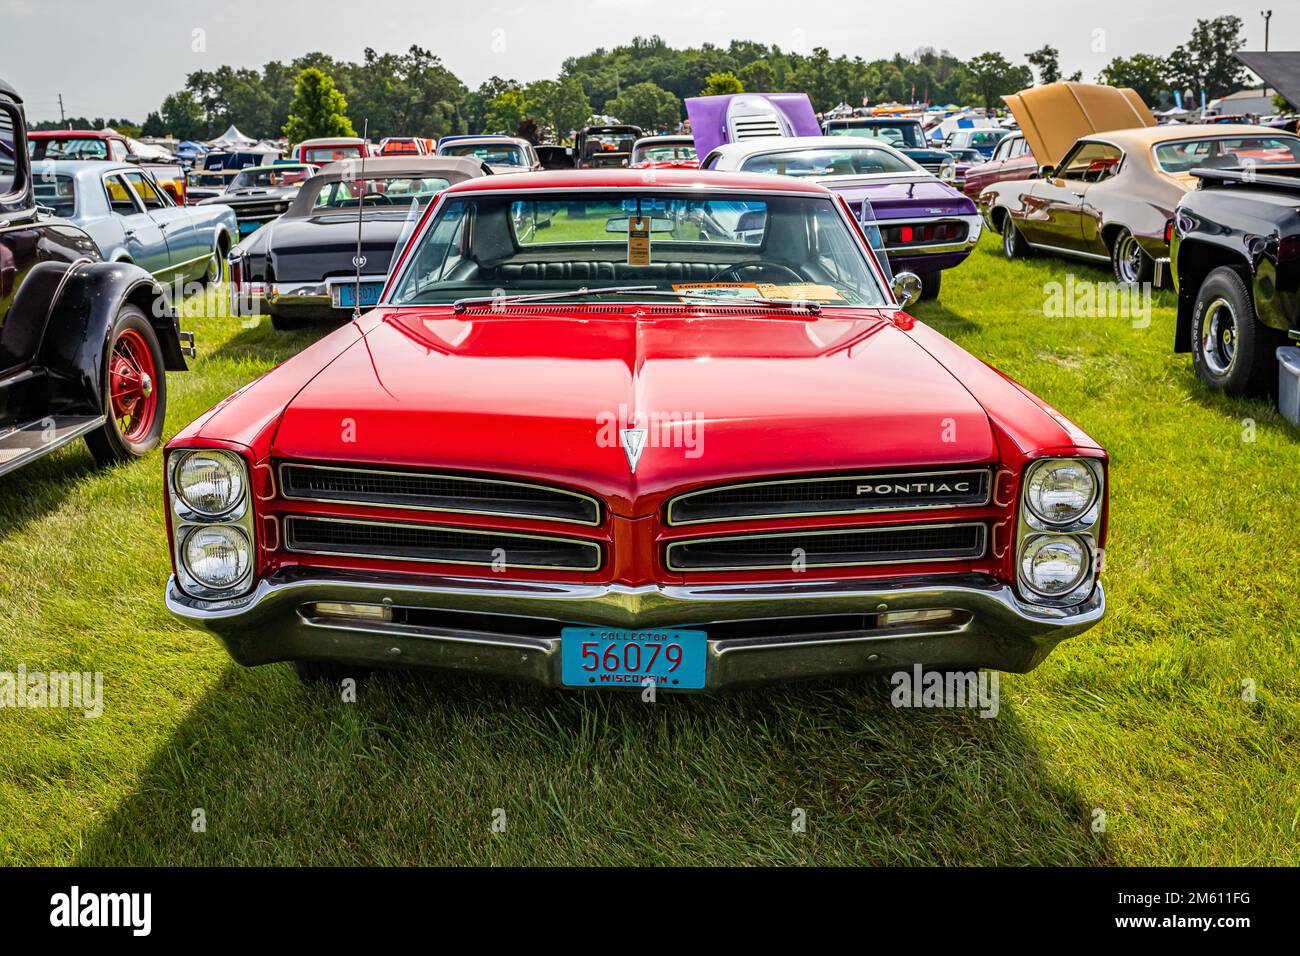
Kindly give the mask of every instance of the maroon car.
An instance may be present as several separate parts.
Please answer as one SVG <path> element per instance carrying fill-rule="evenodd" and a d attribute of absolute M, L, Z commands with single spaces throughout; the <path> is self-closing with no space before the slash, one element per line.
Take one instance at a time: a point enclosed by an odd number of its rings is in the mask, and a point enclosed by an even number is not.
<path fill-rule="evenodd" d="M 976 199 L 982 190 L 993 183 L 1008 180 L 1024 180 L 1032 178 L 1037 174 L 1038 164 L 1022 133 L 1018 132 L 1003 138 L 996 148 L 989 162 L 970 167 L 966 174 L 962 190 L 970 199 Z"/>

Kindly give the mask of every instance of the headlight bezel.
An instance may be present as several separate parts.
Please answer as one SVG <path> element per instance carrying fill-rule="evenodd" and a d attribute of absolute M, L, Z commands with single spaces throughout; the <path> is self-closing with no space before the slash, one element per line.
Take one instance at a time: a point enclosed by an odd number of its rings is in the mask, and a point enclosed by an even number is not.
<path fill-rule="evenodd" d="M 1055 533 L 1066 533 L 1091 529 L 1098 523 L 1104 496 L 1104 474 L 1099 463 L 1083 457 L 1048 456 L 1033 461 L 1025 470 L 1022 482 L 1021 505 L 1022 521 L 1035 531 Z M 1054 466 L 1064 464 L 1081 466 L 1091 473 L 1093 484 L 1091 497 L 1087 505 L 1073 517 L 1063 520 L 1053 520 L 1045 517 L 1036 510 L 1031 499 L 1031 485 L 1036 475 Z"/>
<path fill-rule="evenodd" d="M 1018 513 L 1014 576 L 1021 597 L 1034 604 L 1051 607 L 1066 607 L 1085 601 L 1093 590 L 1103 562 L 1103 552 L 1099 544 L 1106 494 L 1106 474 L 1103 460 L 1082 455 L 1048 455 L 1029 462 L 1022 473 L 1018 498 Z M 1081 464 L 1091 472 L 1094 482 L 1092 498 L 1083 512 L 1068 521 L 1054 522 L 1046 520 L 1034 511 L 1029 502 L 1030 482 L 1037 470 L 1062 462 Z M 1023 562 L 1029 548 L 1041 539 L 1063 537 L 1075 539 L 1082 548 L 1086 563 L 1086 569 L 1074 587 L 1062 594 L 1050 594 L 1037 590 L 1024 573 Z"/>
<path fill-rule="evenodd" d="M 1074 603 L 1086 596 L 1085 586 L 1091 591 L 1095 557 L 1095 544 L 1083 535 L 1050 532 L 1029 534 L 1021 543 L 1017 551 L 1017 577 L 1023 587 L 1044 603 Z M 1025 569 L 1025 563 L 1032 550 L 1059 541 L 1077 544 L 1081 558 L 1080 572 L 1065 590 L 1053 593 L 1039 589 Z"/>
<path fill-rule="evenodd" d="M 177 583 L 181 590 L 192 597 L 214 600 L 239 597 L 250 591 L 256 579 L 258 548 L 253 503 L 252 470 L 246 457 L 236 449 L 219 447 L 192 447 L 170 451 L 166 464 L 167 498 L 171 522 L 171 547 Z M 194 509 L 178 492 L 177 473 L 185 460 L 194 454 L 219 454 L 229 459 L 241 469 L 242 493 L 236 502 L 219 515 L 213 516 Z M 224 527 L 236 530 L 247 545 L 248 556 L 245 572 L 236 583 L 226 587 L 213 587 L 199 580 L 190 569 L 185 552 L 191 536 L 199 530 L 212 527 Z"/>

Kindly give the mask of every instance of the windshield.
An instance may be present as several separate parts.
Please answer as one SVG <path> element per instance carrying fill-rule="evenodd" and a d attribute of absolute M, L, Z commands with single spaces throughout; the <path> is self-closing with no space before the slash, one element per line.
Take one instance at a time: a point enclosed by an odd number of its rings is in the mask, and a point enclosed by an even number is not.
<path fill-rule="evenodd" d="M 741 171 L 805 177 L 913 172 L 913 167 L 901 158 L 885 150 L 871 147 L 853 147 L 839 148 L 828 146 L 760 154 L 747 158 L 741 166 Z"/>
<path fill-rule="evenodd" d="M 601 287 L 645 285 L 658 292 L 733 298 L 810 300 L 831 305 L 880 306 L 889 301 L 868 263 L 866 251 L 829 196 L 769 194 L 741 195 L 691 190 L 690 194 L 623 190 L 614 192 L 547 194 L 545 199 L 493 191 L 451 196 L 426 228 L 396 281 L 390 301 L 398 305 L 452 303 L 461 298 L 562 292 L 590 288 L 596 301 Z"/>
<path fill-rule="evenodd" d="M 515 144 L 485 143 L 471 143 L 461 144 L 453 143 L 444 146 L 442 153 L 449 156 L 470 157 L 492 166 L 504 166 L 525 167 L 529 165 L 523 148 Z"/>
<path fill-rule="evenodd" d="M 335 209 L 356 209 L 358 199 L 368 207 L 382 210 L 388 207 L 399 207 L 404 214 L 414 199 L 422 207 L 438 192 L 448 187 L 449 180 L 438 177 L 388 177 L 371 179 L 327 182 L 323 185 L 313 205 L 313 212 Z"/>
<path fill-rule="evenodd" d="M 245 169 L 235 176 L 230 185 L 231 189 L 254 187 L 271 188 L 299 184 L 306 181 L 312 173 L 311 168 L 304 166 L 284 166 L 280 167 Z"/>
<path fill-rule="evenodd" d="M 839 121 L 833 123 L 827 131 L 830 135 L 847 136 L 860 136 L 875 139 L 899 149 L 920 149 L 925 147 L 919 124 L 912 122 L 888 123 L 854 123 L 854 121 Z"/>
<path fill-rule="evenodd" d="M 75 211 L 75 189 L 73 177 L 66 175 L 51 176 L 46 172 L 34 177 L 34 191 L 36 202 L 54 210 L 55 215 L 66 218 L 72 216 Z"/>
<path fill-rule="evenodd" d="M 96 138 L 67 138 L 65 139 L 50 139 L 28 140 L 28 155 L 35 159 L 71 159 L 100 160 L 108 158 L 108 146 L 106 141 Z"/>
<path fill-rule="evenodd" d="M 1289 136 L 1253 136 L 1249 137 L 1220 137 L 1162 144 L 1155 147 L 1156 162 L 1164 172 L 1183 173 L 1195 168 L 1235 168 L 1244 166 L 1300 163 L 1300 138 Z"/>
<path fill-rule="evenodd" d="M 633 163 L 675 163 L 696 161 L 697 155 L 694 145 L 680 144 L 641 147 L 633 153 Z"/>
<path fill-rule="evenodd" d="M 307 163 L 318 165 L 344 160 L 361 158 L 361 147 L 357 145 L 333 145 L 331 146 L 323 146 L 309 147 L 303 150 L 302 160 Z"/>

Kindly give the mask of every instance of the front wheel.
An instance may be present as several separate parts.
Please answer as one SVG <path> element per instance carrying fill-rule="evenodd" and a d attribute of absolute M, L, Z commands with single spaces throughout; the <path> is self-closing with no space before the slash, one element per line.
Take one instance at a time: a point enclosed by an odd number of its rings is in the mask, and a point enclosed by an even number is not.
<path fill-rule="evenodd" d="M 159 444 L 164 424 L 166 405 L 166 382 L 162 356 L 156 333 L 141 310 L 133 305 L 124 305 L 118 312 L 111 330 L 101 373 L 106 424 L 84 436 L 92 454 L 101 465 L 130 461 L 143 456 Z"/>
<path fill-rule="evenodd" d="M 922 300 L 932 300 L 937 299 L 941 291 L 942 279 L 942 271 L 934 271 L 920 274 L 922 288 L 919 298 Z"/>
<path fill-rule="evenodd" d="M 1151 281 L 1154 271 L 1154 261 L 1141 247 L 1134 236 L 1127 228 L 1123 228 L 1117 234 L 1111 246 L 1111 258 L 1113 271 L 1118 281 L 1125 284 L 1133 285 Z"/>
<path fill-rule="evenodd" d="M 1194 368 L 1199 378 L 1212 389 L 1232 395 L 1265 395 L 1276 380 L 1275 348 L 1281 341 L 1281 335 L 1257 320 L 1249 291 L 1241 275 L 1232 267 L 1220 267 L 1210 272 L 1200 287 L 1194 304 L 1190 333 Z"/>

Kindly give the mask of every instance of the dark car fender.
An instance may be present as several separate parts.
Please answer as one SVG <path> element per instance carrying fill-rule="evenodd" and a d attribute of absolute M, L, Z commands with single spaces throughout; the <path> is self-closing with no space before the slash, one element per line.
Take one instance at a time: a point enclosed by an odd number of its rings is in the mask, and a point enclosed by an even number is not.
<path fill-rule="evenodd" d="M 49 270 L 40 280 L 54 284 L 48 320 L 40 347 L 39 360 L 64 387 L 68 397 L 89 397 L 94 409 L 103 408 L 102 379 L 103 360 L 114 321 L 124 303 L 139 307 L 155 330 L 160 346 L 166 371 L 183 371 L 187 368 L 179 337 L 175 311 L 158 282 L 140 266 L 121 262 L 44 263 L 31 271 Z"/>

